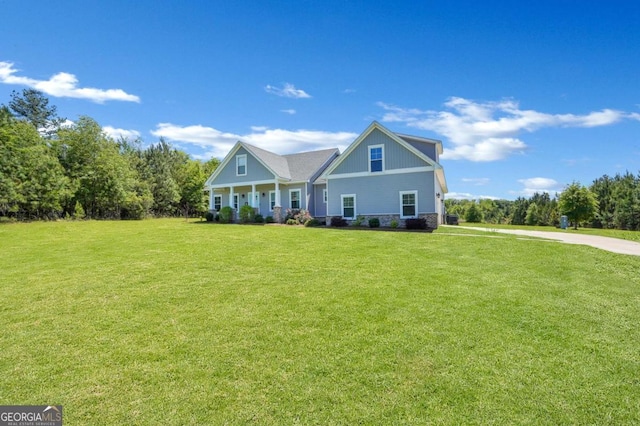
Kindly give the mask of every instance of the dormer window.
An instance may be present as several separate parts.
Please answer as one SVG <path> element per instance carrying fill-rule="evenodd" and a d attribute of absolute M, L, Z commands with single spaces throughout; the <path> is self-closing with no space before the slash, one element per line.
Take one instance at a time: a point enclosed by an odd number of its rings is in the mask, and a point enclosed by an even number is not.
<path fill-rule="evenodd" d="M 380 172 L 384 171 L 384 145 L 374 145 L 369 147 L 369 172 Z"/>
<path fill-rule="evenodd" d="M 247 156 L 248 155 L 245 154 L 241 155 L 237 155 L 236 158 L 236 175 L 239 176 L 246 176 L 247 174 Z"/>

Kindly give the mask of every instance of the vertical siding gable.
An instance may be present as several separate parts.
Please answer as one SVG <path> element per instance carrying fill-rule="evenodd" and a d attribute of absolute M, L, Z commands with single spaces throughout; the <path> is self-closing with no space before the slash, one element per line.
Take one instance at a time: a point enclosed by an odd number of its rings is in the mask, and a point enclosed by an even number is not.
<path fill-rule="evenodd" d="M 212 184 L 227 184 L 247 182 L 266 180 L 275 178 L 275 176 L 267 169 L 249 152 L 245 148 L 240 147 L 217 177 Z M 236 176 L 236 155 L 247 155 L 247 176 Z"/>
<path fill-rule="evenodd" d="M 436 148 L 437 145 L 435 143 L 419 142 L 406 137 L 402 138 L 413 147 L 431 159 L 435 162 L 438 162 L 439 159 Z"/>
<path fill-rule="evenodd" d="M 369 158 L 368 147 L 372 145 L 384 145 L 384 160 L 385 170 L 401 169 L 427 166 L 427 163 L 410 151 L 386 135 L 378 129 L 374 129 L 342 162 L 331 174 L 336 174 L 366 172 L 369 170 Z"/>

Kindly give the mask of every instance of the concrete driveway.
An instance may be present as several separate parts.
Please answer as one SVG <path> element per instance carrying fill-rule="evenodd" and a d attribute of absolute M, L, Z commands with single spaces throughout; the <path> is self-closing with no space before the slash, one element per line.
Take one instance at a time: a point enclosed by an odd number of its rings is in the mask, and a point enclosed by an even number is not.
<path fill-rule="evenodd" d="M 614 238 L 591 235 L 587 235 L 565 232 L 553 232 L 503 229 L 476 227 L 465 227 L 461 229 L 472 229 L 481 231 L 502 233 L 555 240 L 570 244 L 587 245 L 604 250 L 616 253 L 631 255 L 640 256 L 640 243 L 631 241 Z"/>

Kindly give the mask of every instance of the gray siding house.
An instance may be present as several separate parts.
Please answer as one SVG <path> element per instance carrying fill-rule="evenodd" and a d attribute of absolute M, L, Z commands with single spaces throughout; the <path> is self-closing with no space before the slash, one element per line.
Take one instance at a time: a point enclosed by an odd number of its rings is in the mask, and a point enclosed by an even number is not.
<path fill-rule="evenodd" d="M 448 191 L 443 169 L 439 162 L 439 156 L 442 152 L 442 143 L 437 140 L 394 133 L 375 121 L 340 155 L 338 148 L 287 155 L 279 155 L 239 141 L 206 182 L 205 187 L 210 193 L 210 211 L 218 211 L 223 206 L 230 206 L 236 210 L 243 205 L 250 205 L 264 216 L 272 215 L 277 222 L 281 222 L 286 209 L 307 209 L 313 217 L 328 220 L 333 216 L 340 216 L 350 221 L 360 216 L 379 218 L 382 226 L 389 226 L 394 219 L 403 227 L 405 219 L 423 217 L 432 229 L 443 223 L 444 195 Z"/>

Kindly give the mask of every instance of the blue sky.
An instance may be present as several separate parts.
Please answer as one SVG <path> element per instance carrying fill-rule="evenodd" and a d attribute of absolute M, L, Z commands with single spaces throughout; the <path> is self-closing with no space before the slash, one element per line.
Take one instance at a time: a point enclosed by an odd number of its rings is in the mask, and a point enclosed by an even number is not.
<path fill-rule="evenodd" d="M 46 93 L 61 115 L 74 122 L 81 115 L 91 116 L 112 136 L 140 137 L 146 145 L 164 138 L 199 159 L 222 157 L 238 139 L 281 154 L 331 147 L 344 148 L 375 119 L 393 131 L 443 140 L 444 152 L 442 158 L 451 198 L 514 198 L 548 190 L 552 195 L 574 180 L 586 185 L 604 174 L 640 172 L 640 2 L 632 1 L 352 1 L 107 1 L 58 1 L 0 0 L 0 103 L 8 104 L 12 90 L 34 87 Z"/>

